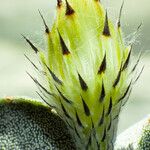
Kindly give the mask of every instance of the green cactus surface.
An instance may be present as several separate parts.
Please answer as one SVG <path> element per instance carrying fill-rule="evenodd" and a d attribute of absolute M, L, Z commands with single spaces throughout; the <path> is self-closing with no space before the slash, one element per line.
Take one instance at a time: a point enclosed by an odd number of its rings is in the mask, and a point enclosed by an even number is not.
<path fill-rule="evenodd" d="M 29 44 L 38 56 L 42 65 L 42 69 L 37 67 L 32 61 L 32 63 L 36 69 L 40 71 L 39 80 L 29 74 L 30 76 L 38 86 L 40 90 L 39 95 L 50 107 L 55 109 L 59 116 L 66 122 L 71 133 L 76 142 L 77 148 L 81 150 L 112 150 L 114 147 L 114 143 L 116 135 L 119 114 L 122 107 L 126 102 L 132 89 L 132 85 L 136 79 L 134 72 L 135 72 L 138 62 L 134 65 L 130 63 L 132 50 L 132 45 L 127 45 L 122 35 L 120 17 L 119 17 L 117 25 L 114 25 L 109 17 L 109 15 L 99 0 L 57 0 L 57 15 L 51 30 L 48 26 L 41 13 L 40 14 L 43 20 L 45 27 L 45 33 L 47 41 L 47 50 L 45 51 L 35 46 L 28 38 L 24 37 Z M 122 7 L 120 13 L 121 16 Z"/>
<path fill-rule="evenodd" d="M 143 131 L 139 144 L 139 150 L 150 150 L 150 119 L 148 123 L 144 128 Z"/>
<path fill-rule="evenodd" d="M 0 150 L 68 150 L 74 150 L 75 146 L 73 141 L 69 133 L 65 124 L 56 114 L 52 113 L 50 108 L 38 102 L 33 101 L 21 98 L 8 98 L 4 99 L 1 99 L 0 102 Z"/>

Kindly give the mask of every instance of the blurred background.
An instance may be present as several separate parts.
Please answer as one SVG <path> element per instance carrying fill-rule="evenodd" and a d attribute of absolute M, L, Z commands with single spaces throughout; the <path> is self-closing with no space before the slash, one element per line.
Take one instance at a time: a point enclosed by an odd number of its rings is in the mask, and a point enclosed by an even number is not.
<path fill-rule="evenodd" d="M 35 98 L 39 97 L 35 93 L 36 89 L 37 89 L 32 80 L 28 76 L 25 71 L 27 71 L 32 73 L 33 69 L 28 61 L 25 59 L 24 54 L 28 54 L 30 58 L 34 59 L 35 55 L 28 45 L 25 42 L 21 36 L 21 34 L 24 34 L 32 40 L 37 45 L 44 48 L 44 36 L 43 32 L 44 30 L 42 22 L 37 9 L 40 9 L 45 17 L 48 25 L 51 26 L 55 17 L 56 0 L 0 0 L 0 97 L 11 96 L 23 96 Z M 130 38 L 136 30 L 138 26 L 141 22 L 143 23 L 142 27 L 135 42 L 134 49 L 134 54 L 136 58 L 140 49 L 144 54 L 140 66 L 145 65 L 145 68 L 138 82 L 134 87 L 129 101 L 126 106 L 123 110 L 121 114 L 119 126 L 119 133 L 128 127 L 141 119 L 150 113 L 150 18 L 150 0 L 125 0 L 124 8 L 122 15 L 122 25 L 125 38 Z M 122 2 L 121 0 L 101 0 L 106 7 L 109 13 L 109 16 L 116 22 Z"/>

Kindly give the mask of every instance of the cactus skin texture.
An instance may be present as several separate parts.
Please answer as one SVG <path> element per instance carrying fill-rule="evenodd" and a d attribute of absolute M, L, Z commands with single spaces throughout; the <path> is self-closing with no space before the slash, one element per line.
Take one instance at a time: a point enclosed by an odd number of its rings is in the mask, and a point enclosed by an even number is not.
<path fill-rule="evenodd" d="M 25 99 L 19 98 L 9 98 L 5 99 L 1 99 L 0 102 L 0 150 L 58 150 L 75 149 L 75 145 L 70 135 L 64 122 L 56 115 L 52 113 L 50 108 L 40 103 L 33 101 Z"/>
<path fill-rule="evenodd" d="M 47 51 L 43 51 L 35 46 L 25 37 L 26 40 L 41 60 L 42 70 L 38 68 L 40 71 L 41 75 L 39 80 L 33 77 L 29 74 L 30 76 L 38 86 L 41 92 L 39 95 L 50 107 L 55 109 L 59 115 L 67 124 L 70 131 L 76 142 L 77 149 L 82 150 L 112 150 L 114 147 L 114 143 L 116 135 L 119 114 L 122 107 L 126 102 L 131 91 L 134 80 L 136 80 L 134 72 L 135 72 L 137 64 L 131 65 L 130 61 L 132 49 L 132 45 L 126 45 L 123 39 L 121 29 L 120 16 L 116 27 L 109 18 L 107 13 L 99 0 L 58 0 L 57 9 L 57 16 L 55 21 L 51 30 L 48 27 L 42 15 L 41 14 L 45 27 L 45 32 L 47 39 Z M 38 69 L 36 65 L 32 63 L 36 69 Z M 40 79 L 44 80 L 43 83 Z"/>
<path fill-rule="evenodd" d="M 150 119 L 149 122 L 144 128 L 143 131 L 139 144 L 139 148 L 137 149 L 142 150 L 150 150 Z"/>

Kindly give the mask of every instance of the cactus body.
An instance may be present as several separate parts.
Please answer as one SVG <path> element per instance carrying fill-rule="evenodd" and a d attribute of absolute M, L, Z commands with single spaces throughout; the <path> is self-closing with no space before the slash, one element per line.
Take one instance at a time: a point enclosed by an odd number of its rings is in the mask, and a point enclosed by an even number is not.
<path fill-rule="evenodd" d="M 68 131 L 64 122 L 57 116 L 51 112 L 51 109 L 44 105 L 30 100 L 20 98 L 14 99 L 16 98 L 10 99 L 6 98 L 8 99 L 1 99 L 0 102 L 0 149 L 3 150 L 58 150 L 75 149 L 75 146 L 73 141 Z"/>
<path fill-rule="evenodd" d="M 147 125 L 146 123 L 146 125 L 143 130 L 143 132 L 141 136 L 141 138 L 139 144 L 139 148 L 137 149 L 142 150 L 150 150 L 150 119 Z"/>
<path fill-rule="evenodd" d="M 150 116 L 148 115 L 147 117 L 141 120 L 130 127 L 124 131 L 119 136 L 118 134 L 117 139 L 115 143 L 115 150 L 149 150 L 150 146 L 149 147 L 150 142 L 149 125 L 149 120 Z"/>

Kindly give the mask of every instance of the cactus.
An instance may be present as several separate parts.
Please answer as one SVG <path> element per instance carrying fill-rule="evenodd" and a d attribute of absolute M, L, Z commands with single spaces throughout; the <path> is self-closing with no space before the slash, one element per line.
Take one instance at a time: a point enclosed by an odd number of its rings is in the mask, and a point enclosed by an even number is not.
<path fill-rule="evenodd" d="M 127 101 L 132 88 L 133 83 L 139 78 L 134 76 L 139 59 L 135 65 L 130 62 L 132 50 L 132 45 L 127 45 L 122 35 L 120 18 L 122 7 L 121 8 L 119 17 L 116 27 L 111 21 L 107 12 L 103 7 L 99 0 L 57 0 L 57 16 L 52 28 L 50 30 L 41 13 L 40 14 L 43 20 L 45 27 L 45 31 L 47 42 L 47 50 L 44 51 L 36 47 L 29 39 L 24 36 L 25 39 L 36 53 L 40 59 L 42 68 L 39 68 L 27 57 L 40 74 L 40 78 L 39 80 L 28 73 L 29 75 L 38 86 L 40 91 L 38 94 L 51 108 L 55 109 L 59 116 L 65 121 L 70 132 L 75 141 L 77 149 L 102 150 L 112 150 L 114 147 L 114 143 L 116 136 L 117 127 L 120 111 Z"/>
<path fill-rule="evenodd" d="M 145 127 L 143 129 L 143 133 L 141 135 L 140 141 L 138 146 L 139 148 L 137 149 L 142 150 L 150 150 L 150 120 L 149 120 Z"/>
<path fill-rule="evenodd" d="M 118 134 L 117 139 L 115 143 L 115 150 L 149 150 L 150 148 L 150 132 L 149 128 L 150 126 L 149 122 L 150 116 L 148 115 L 147 117 L 136 123 L 135 124 L 124 131 L 119 136 Z"/>
<path fill-rule="evenodd" d="M 33 101 L 35 100 L 30 100 L 22 98 L 6 98 L 4 99 L 0 99 L 0 149 L 3 150 L 35 150 L 39 149 L 46 150 L 55 150 L 59 149 L 63 150 L 70 149 L 75 149 L 75 145 L 67 129 L 65 124 L 57 115 L 52 113 L 50 108 L 38 102 Z"/>

